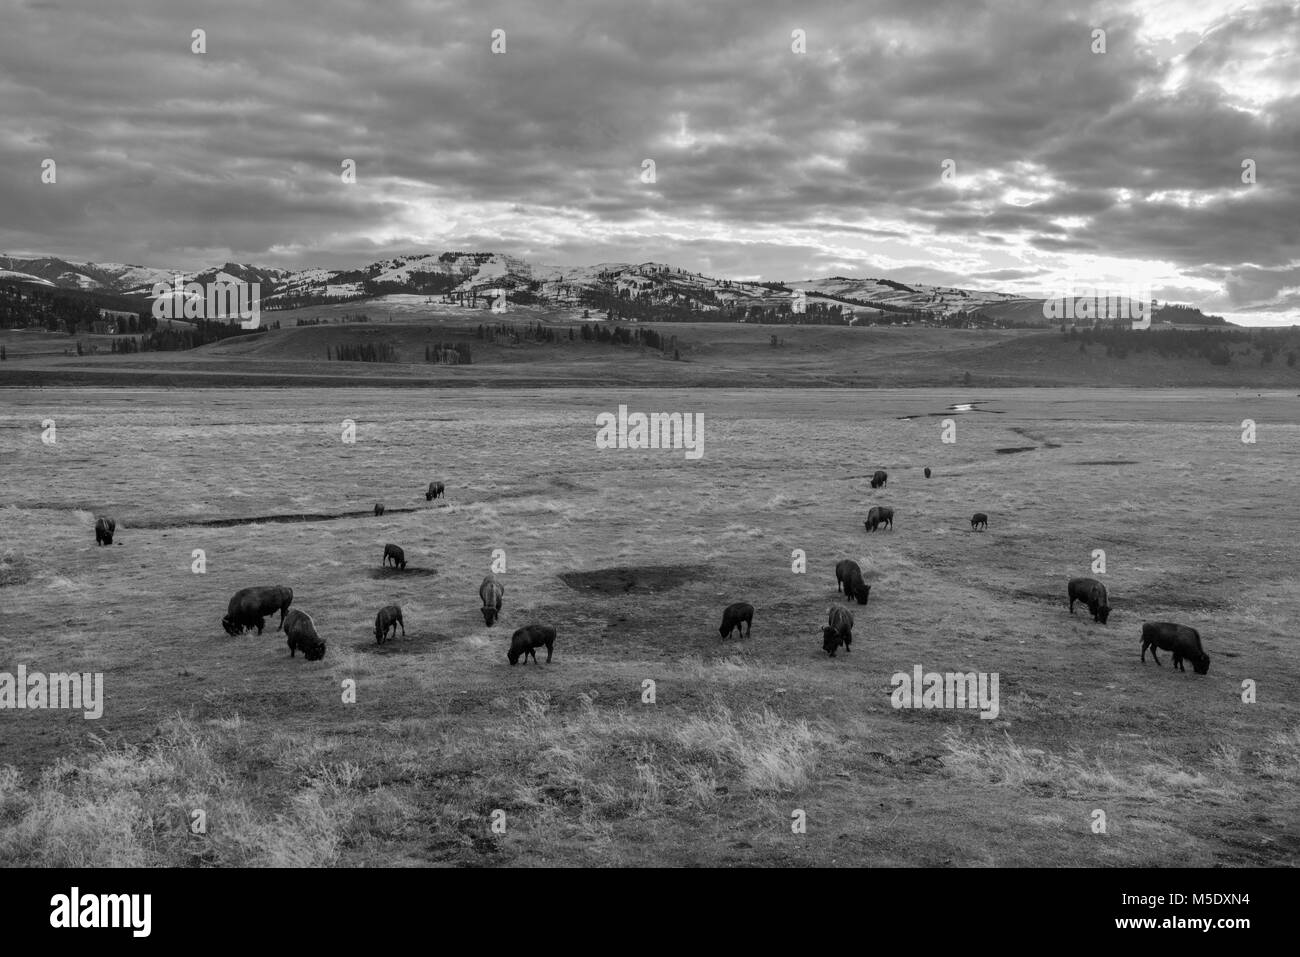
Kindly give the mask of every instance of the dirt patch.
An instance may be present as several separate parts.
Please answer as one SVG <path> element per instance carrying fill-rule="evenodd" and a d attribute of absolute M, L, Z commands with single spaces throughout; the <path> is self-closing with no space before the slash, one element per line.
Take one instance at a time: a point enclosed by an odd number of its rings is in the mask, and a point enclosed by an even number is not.
<path fill-rule="evenodd" d="M 695 565 L 666 565 L 662 566 L 622 566 L 588 571 L 563 573 L 558 576 L 567 586 L 575 590 L 610 595 L 660 593 L 706 576 L 708 570 L 707 566 Z"/>
<path fill-rule="evenodd" d="M 22 556 L 10 554 L 8 555 L 0 556 L 0 587 L 19 585 L 25 584 L 32 579 L 32 571 L 30 562 Z"/>
<path fill-rule="evenodd" d="M 1013 454 L 1023 452 L 1032 451 L 1036 449 L 1036 446 L 1029 446 L 1025 447 L 1010 447 L 998 448 L 994 450 L 996 454 Z"/>
<path fill-rule="evenodd" d="M 451 636 L 440 633 L 416 633 L 412 631 L 403 638 L 400 633 L 396 638 L 390 637 L 381 645 L 376 642 L 372 633 L 366 641 L 351 646 L 352 650 L 360 653 L 384 656 L 403 655 L 423 652 L 438 644 L 451 640 Z"/>
<path fill-rule="evenodd" d="M 414 577 L 430 577 L 439 574 L 436 569 L 408 565 L 405 569 L 396 568 L 390 565 L 376 567 L 372 566 L 367 569 L 367 573 L 371 579 L 385 580 L 393 578 Z"/>

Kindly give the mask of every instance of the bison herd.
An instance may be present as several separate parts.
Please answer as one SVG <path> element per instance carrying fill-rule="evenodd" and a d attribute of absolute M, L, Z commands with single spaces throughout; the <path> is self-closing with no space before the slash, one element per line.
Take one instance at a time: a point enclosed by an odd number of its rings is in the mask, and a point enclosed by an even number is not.
<path fill-rule="evenodd" d="M 1168 622 L 1147 622 L 1142 627 L 1141 659 L 1144 663 L 1148 647 L 1159 666 L 1156 649 L 1171 651 L 1175 668 L 1183 671 L 1183 659 L 1191 661 L 1195 672 L 1202 675 L 1208 673 L 1209 657 L 1202 648 L 1199 633 L 1190 627 Z M 1095 578 L 1069 579 L 1067 590 L 1069 612 L 1073 614 L 1076 601 L 1085 604 L 1094 621 L 1105 625 L 1111 610 L 1106 587 Z M 850 649 L 854 619 L 848 608 L 833 605 L 829 610 L 827 625 L 822 628 L 823 650 L 833 658 L 842 646 L 847 654 Z M 869 603 L 870 585 L 864 583 L 860 565 L 845 558 L 835 565 L 837 591 L 863 605 Z M 747 627 L 742 637 L 749 635 L 748 627 L 752 627 L 753 607 L 745 603 L 735 603 L 725 609 L 720 634 L 725 639 L 744 622 Z M 881 528 L 893 529 L 894 508 L 872 505 L 864 522 L 865 529 L 871 533 Z M 976 511 L 970 519 L 971 531 L 988 530 L 988 514 Z M 876 470 L 870 481 L 872 489 L 885 487 L 888 476 L 884 470 Z M 927 479 L 931 477 L 931 469 L 927 467 L 923 472 Z"/>
<path fill-rule="evenodd" d="M 262 635 L 266 617 L 280 613 L 277 629 L 286 632 L 291 658 L 301 649 L 308 662 L 322 659 L 327 645 L 317 632 L 310 614 L 291 608 L 293 589 L 279 585 L 243 588 L 231 598 L 221 625 L 231 637 L 255 628 Z M 1190 661 L 1196 674 L 1207 675 L 1210 661 L 1196 629 L 1170 622 L 1143 622 L 1141 637 L 1141 659 L 1144 663 L 1148 648 L 1159 666 L 1158 650 L 1170 651 L 1175 669 L 1185 671 L 1183 660 Z M 1106 624 L 1111 610 L 1105 585 L 1093 578 L 1074 578 L 1067 582 L 1068 611 L 1073 615 L 1075 602 L 1084 603 L 1095 622 Z M 511 665 L 530 656 L 536 664 L 536 648 L 545 646 L 550 663 L 557 631 L 549 626 L 530 624 L 513 632 L 507 657 Z M 827 625 L 822 628 L 823 650 L 833 658 L 840 647 L 850 651 L 854 618 L 847 608 L 833 605 L 829 610 Z M 846 558 L 834 566 L 838 592 L 864 606 L 868 604 L 871 587 L 864 581 L 860 566 Z M 725 641 L 733 632 L 742 638 L 750 636 L 755 607 L 743 601 L 726 606 L 718 632 Z M 485 626 L 495 625 L 502 607 L 504 588 L 493 573 L 484 578 L 478 590 Z M 406 631 L 400 606 L 387 604 L 376 615 L 374 633 L 377 644 Z M 894 508 L 872 505 L 863 526 L 871 533 L 882 527 L 893 530 Z M 112 545 L 117 523 L 112 517 L 99 516 L 94 527 L 97 545 Z M 405 570 L 407 565 L 404 549 L 390 542 L 384 546 L 382 566 Z M 970 519 L 971 530 L 987 530 L 988 514 L 975 512 Z M 431 481 L 425 494 L 429 500 L 445 495 L 445 484 Z M 871 479 L 871 489 L 884 488 L 888 478 L 886 471 L 876 470 Z M 374 515 L 383 516 L 385 506 L 376 502 Z M 930 479 L 931 469 L 925 468 L 925 477 Z"/>

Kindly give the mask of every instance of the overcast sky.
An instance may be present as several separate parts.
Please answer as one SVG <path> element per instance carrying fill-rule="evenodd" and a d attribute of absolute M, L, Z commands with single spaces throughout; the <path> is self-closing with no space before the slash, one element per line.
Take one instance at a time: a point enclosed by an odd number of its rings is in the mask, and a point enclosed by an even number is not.
<path fill-rule="evenodd" d="M 1093 4 L 1047 0 L 798 0 L 643 0 L 639 2 L 416 2 L 412 0 L 168 0 L 0 0 L 0 253 L 187 268 L 237 261 L 287 267 L 356 267 L 396 253 L 458 249 L 513 253 L 540 265 L 657 260 L 723 277 L 796 280 L 831 275 L 886 277 L 1048 296 L 1065 280 L 1094 284 L 1149 283 L 1158 298 L 1192 302 L 1241 322 L 1300 322 L 1300 4 L 1188 1 Z M 41 183 L 43 159 L 56 160 L 57 183 Z M 206 30 L 206 54 L 191 53 L 194 29 Z M 341 182 L 343 160 L 356 161 L 356 184 Z M 656 183 L 642 182 L 642 160 L 654 159 Z M 806 53 L 793 52 L 793 30 L 806 32 Z M 490 50 L 495 29 L 505 31 L 505 53 Z M 1245 159 L 1254 160 L 1256 183 L 1242 183 Z M 1095 53 L 1094 29 L 1104 29 L 1105 53 Z M 940 177 L 947 159 L 955 162 L 955 183 Z"/>

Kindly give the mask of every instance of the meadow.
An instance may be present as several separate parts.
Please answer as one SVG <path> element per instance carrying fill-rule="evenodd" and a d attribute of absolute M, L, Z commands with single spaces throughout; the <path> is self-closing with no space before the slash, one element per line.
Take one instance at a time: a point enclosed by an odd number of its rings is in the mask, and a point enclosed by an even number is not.
<path fill-rule="evenodd" d="M 3 389 L 0 399 L 0 671 L 103 672 L 107 703 L 99 721 L 62 711 L 0 711 L 0 865 L 695 865 L 970 866 L 1293 865 L 1300 861 L 1300 686 L 1295 661 L 1299 443 L 1295 392 L 1110 389 L 462 389 Z M 287 583 L 328 644 L 324 661 L 291 660 L 281 632 L 227 637 L 219 622 L 237 588 Z M 596 416 L 618 408 L 704 413 L 704 453 L 595 448 Z M 891 675 L 924 670 L 998 673 L 1000 712 L 894 709 Z M 1174 620 L 1199 629 L 1212 661 L 1206 677 L 1138 661 L 1142 620 Z M 819 634 L 836 595 L 834 564 L 854 558 L 872 587 L 869 606 L 856 606 L 853 652 L 828 659 Z M 1094 550 L 1103 549 L 1113 612 L 1105 626 L 1066 610 L 1065 580 L 1090 573 Z M 552 664 L 509 666 L 510 632 L 535 620 L 559 630 Z M 485 628 L 476 590 L 499 548 L 505 555 L 503 619 Z M 757 608 L 750 638 L 720 640 L 721 608 L 744 599 Z M 404 608 L 407 638 L 375 645 L 374 612 L 393 601 Z M 895 507 L 896 529 L 867 534 L 862 520 L 873 503 Z M 97 548 L 92 528 L 99 513 L 118 519 L 116 544 Z M 406 571 L 380 568 L 386 541 L 406 549 Z M 447 498 L 426 503 L 422 491 L 432 478 L 446 482 Z M 989 513 L 988 532 L 970 531 L 972 512 Z M 867 487 L 875 468 L 889 471 L 886 489 Z M 1242 420 L 1257 422 L 1256 442 L 1242 443 Z M 950 417 L 957 441 L 940 441 Z"/>

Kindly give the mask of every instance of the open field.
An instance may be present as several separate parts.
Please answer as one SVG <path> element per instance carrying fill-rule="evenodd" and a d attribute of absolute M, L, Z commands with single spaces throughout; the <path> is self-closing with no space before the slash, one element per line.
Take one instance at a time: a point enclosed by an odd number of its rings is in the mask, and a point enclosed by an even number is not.
<path fill-rule="evenodd" d="M 1085 349 L 1056 330 L 962 330 L 916 327 L 789 326 L 736 323 L 620 323 L 629 330 L 650 329 L 677 340 L 680 360 L 653 348 L 580 341 L 504 343 L 478 341 L 473 332 L 481 323 L 555 324 L 564 318 L 542 310 L 516 310 L 503 319 L 481 309 L 432 312 L 425 319 L 296 327 L 294 312 L 267 313 L 263 321 L 281 321 L 284 327 L 254 337 L 230 339 L 185 351 L 109 355 L 109 336 L 81 338 L 100 347 L 97 356 L 61 356 L 76 340 L 30 331 L 0 331 L 10 358 L 0 364 L 0 386 L 201 387 L 287 387 L 370 386 L 421 388 L 475 387 L 520 388 L 607 385 L 686 388 L 882 388 L 1067 386 L 1251 388 L 1300 390 L 1300 362 L 1289 366 L 1287 353 L 1300 351 L 1300 341 L 1293 340 L 1266 366 L 1258 349 L 1238 349 L 1229 365 L 1215 366 L 1200 357 L 1174 357 L 1134 351 L 1124 359 L 1111 358 L 1098 343 Z M 402 361 L 390 363 L 328 361 L 327 354 L 341 345 L 362 343 L 390 347 Z M 473 364 L 454 366 L 424 363 L 426 345 L 464 341 L 473 351 Z M 376 303 L 351 303 L 351 311 L 382 315 Z M 1157 338 L 1169 333 L 1150 331 L 1132 334 Z M 300 315 L 311 319 L 316 311 L 304 308 Z"/>
<path fill-rule="evenodd" d="M 1295 391 L 1083 389 L 543 389 L 187 391 L 49 389 L 0 391 L 0 671 L 104 672 L 105 712 L 0 711 L 0 864 L 228 864 L 1171 865 L 1294 865 L 1300 861 L 1300 679 L 1296 666 L 1300 440 Z M 227 637 L 218 623 L 237 588 L 287 583 L 329 644 L 323 662 L 290 659 L 281 633 Z M 623 403 L 635 410 L 704 413 L 704 453 L 595 449 L 595 417 Z M 927 670 L 999 673 L 1000 715 L 891 707 L 891 675 Z M 1175 620 L 1199 629 L 1213 662 L 1206 677 L 1138 661 L 1142 620 Z M 857 559 L 873 587 L 869 606 L 856 606 L 853 653 L 828 659 L 820 641 L 841 557 Z M 1105 549 L 1112 608 L 1108 625 L 1066 611 L 1065 579 L 1088 574 L 1093 549 Z M 534 620 L 559 629 L 553 663 L 510 668 L 505 657 L 511 631 Z M 507 558 L 502 622 L 484 628 L 476 589 L 498 547 Z M 742 599 L 757 607 L 751 638 L 719 640 L 721 607 Z M 377 647 L 371 630 L 377 608 L 401 604 L 409 637 Z M 872 503 L 896 508 L 896 530 L 866 534 L 861 521 Z M 93 515 L 117 517 L 117 544 L 95 546 Z M 404 574 L 379 567 L 385 541 L 406 548 Z M 447 498 L 426 504 L 422 491 L 433 477 L 447 482 Z M 206 811 L 207 834 L 189 833 L 192 810 Z M 807 551 L 807 574 L 791 572 L 792 549 Z M 1258 681 L 1258 702 L 1241 702 L 1242 680 Z M 890 471 L 885 490 L 867 488 L 874 468 Z M 793 810 L 807 811 L 807 834 L 791 833 Z M 969 531 L 973 511 L 989 513 L 988 532 Z M 1258 442 L 1240 441 L 1245 418 L 1258 422 Z M 958 441 L 940 442 L 941 422 L 953 417 Z M 356 421 L 356 444 L 340 441 L 343 420 Z M 56 420 L 56 443 L 41 443 L 44 419 Z M 206 573 L 191 571 L 194 549 L 205 551 Z M 489 828 L 496 809 L 506 812 L 504 835 Z M 347 679 L 356 681 L 356 703 L 340 700 Z M 641 702 L 646 679 L 655 681 L 655 704 Z M 946 411 L 974 399 L 981 411 Z"/>

